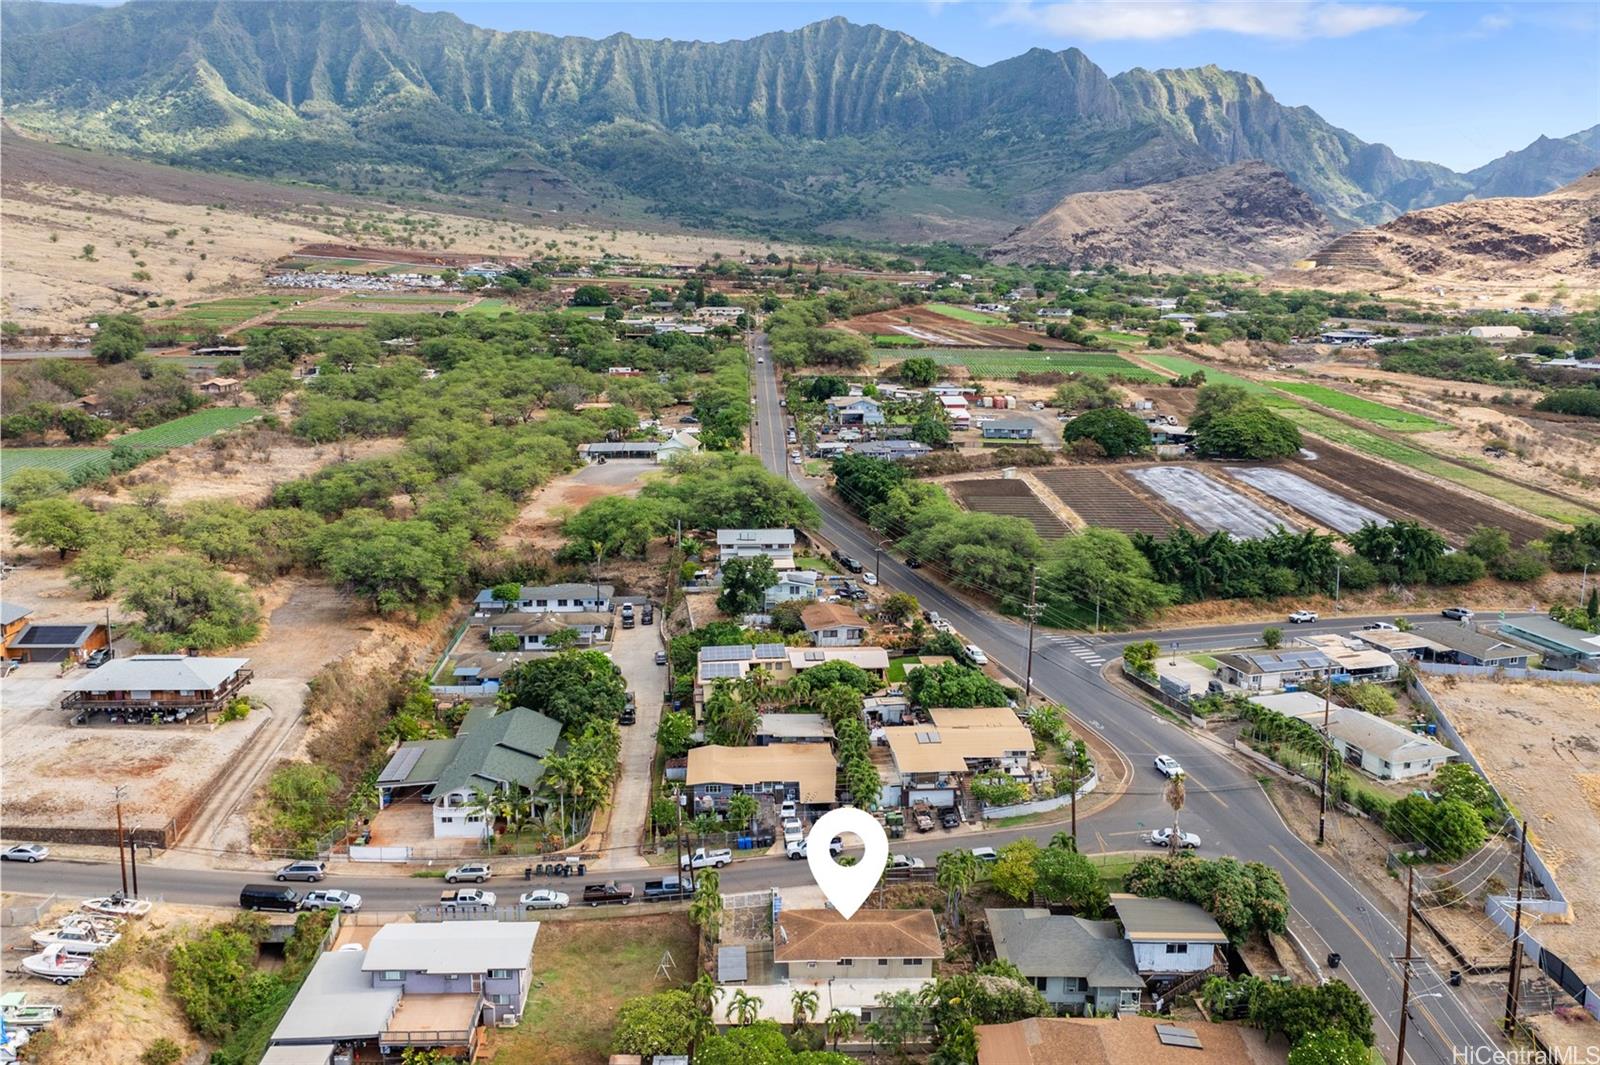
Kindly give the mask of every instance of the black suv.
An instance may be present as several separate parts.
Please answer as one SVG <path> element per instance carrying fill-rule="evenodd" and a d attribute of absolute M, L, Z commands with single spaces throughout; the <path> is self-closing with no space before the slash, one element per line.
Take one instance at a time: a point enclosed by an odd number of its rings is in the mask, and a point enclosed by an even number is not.
<path fill-rule="evenodd" d="M 851 557 L 845 556 L 839 560 L 841 565 L 852 573 L 859 573 L 863 572 L 864 568 L 863 564 Z"/>

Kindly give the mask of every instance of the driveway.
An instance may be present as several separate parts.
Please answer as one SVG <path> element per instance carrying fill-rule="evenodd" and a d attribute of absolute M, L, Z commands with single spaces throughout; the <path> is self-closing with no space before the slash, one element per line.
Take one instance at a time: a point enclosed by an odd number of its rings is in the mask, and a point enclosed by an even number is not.
<path fill-rule="evenodd" d="M 624 630 L 618 617 L 614 628 L 611 653 L 637 703 L 637 724 L 623 727 L 620 763 L 609 822 L 603 842 L 604 854 L 595 864 L 598 869 L 642 868 L 647 864 L 638 850 L 647 828 L 657 730 L 666 688 L 667 667 L 655 665 L 655 653 L 663 648 L 659 623 Z"/>

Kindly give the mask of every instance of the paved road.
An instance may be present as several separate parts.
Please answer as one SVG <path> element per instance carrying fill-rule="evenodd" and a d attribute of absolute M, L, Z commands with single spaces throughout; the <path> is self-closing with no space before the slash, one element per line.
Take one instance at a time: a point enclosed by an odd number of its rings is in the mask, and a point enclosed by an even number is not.
<path fill-rule="evenodd" d="M 1339 974 L 1360 989 L 1374 1008 L 1379 1045 L 1393 1056 L 1400 990 L 1395 959 L 1403 953 L 1403 933 L 1385 911 L 1285 826 L 1260 786 L 1222 748 L 1154 713 L 1100 677 L 1100 669 L 1126 642 L 1149 637 L 1186 651 L 1222 646 L 1259 633 L 1260 623 L 1100 637 L 1052 633 L 1038 641 L 1033 666 L 1034 686 L 1047 697 L 1071 707 L 1083 722 L 1126 754 L 1136 769 L 1134 782 L 1116 802 L 1079 822 L 1086 851 L 1136 849 L 1139 832 L 1170 823 L 1171 815 L 1162 798 L 1162 781 L 1150 764 L 1156 753 L 1178 757 L 1188 774 L 1189 794 L 1182 825 L 1205 838 L 1207 852 L 1267 863 L 1281 871 L 1291 893 L 1292 928 L 1315 958 L 1336 950 L 1344 958 Z M 914 571 L 885 551 L 878 576 L 891 587 L 908 591 L 986 649 L 992 661 L 1020 679 L 1026 664 L 1025 627 L 975 607 L 930 578 L 933 565 Z M 1421 1065 L 1452 1063 L 1452 1048 L 1496 1045 L 1437 970 L 1425 963 L 1412 967 L 1413 1014 L 1407 1058 Z M 141 870 L 142 893 L 175 901 L 227 905 L 236 900 L 240 884 L 262 874 L 155 866 Z M 5 868 L 6 891 L 89 895 L 117 887 L 115 865 L 54 860 L 41 865 Z M 758 355 L 756 447 L 770 470 L 794 477 L 787 459 L 777 388 L 763 335 L 751 342 Z M 355 875 L 343 867 L 329 881 L 363 893 L 369 909 L 402 910 L 432 900 L 442 883 L 388 875 Z M 878 538 L 828 497 L 815 479 L 797 478 L 823 510 L 822 536 L 862 560 L 872 557 Z M 766 858 L 741 861 L 723 871 L 723 886 L 734 891 L 810 883 L 805 863 Z M 1000 845 L 1025 835 L 1048 837 L 1058 826 L 909 837 L 896 849 L 930 861 L 951 846 Z M 1326 632 L 1377 619 L 1344 618 L 1306 627 Z M 635 870 L 612 875 L 634 885 L 659 874 Z M 504 896 L 517 890 L 520 880 L 490 882 Z M 579 882 L 563 881 L 570 892 Z"/>
<path fill-rule="evenodd" d="M 620 616 L 615 617 L 612 654 L 637 702 L 637 724 L 621 728 L 620 774 L 606 833 L 607 866 L 614 870 L 641 868 L 647 865 L 637 849 L 648 822 L 651 779 L 667 669 L 654 663 L 655 654 L 663 648 L 659 624 L 642 625 L 642 611 L 636 610 L 638 622 L 632 629 L 621 628 Z"/>

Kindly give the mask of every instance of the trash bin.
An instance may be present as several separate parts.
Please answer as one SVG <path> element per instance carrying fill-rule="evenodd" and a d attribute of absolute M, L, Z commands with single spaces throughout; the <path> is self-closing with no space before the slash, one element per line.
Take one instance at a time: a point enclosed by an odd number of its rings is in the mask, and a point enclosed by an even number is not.
<path fill-rule="evenodd" d="M 737 849 L 752 849 L 753 845 L 753 841 L 752 837 L 746 836 L 737 837 L 736 844 Z"/>
<path fill-rule="evenodd" d="M 1462 974 L 1460 970 L 1456 969 L 1451 969 L 1449 973 L 1449 984 L 1453 987 L 1460 987 L 1462 984 Z"/>
<path fill-rule="evenodd" d="M 526 866 L 523 875 L 525 881 L 532 881 L 534 871 L 532 866 Z"/>
<path fill-rule="evenodd" d="M 1336 952 L 1330 952 L 1327 957 L 1327 963 L 1330 969 L 1336 969 L 1340 966 L 1342 959 L 1341 955 Z"/>

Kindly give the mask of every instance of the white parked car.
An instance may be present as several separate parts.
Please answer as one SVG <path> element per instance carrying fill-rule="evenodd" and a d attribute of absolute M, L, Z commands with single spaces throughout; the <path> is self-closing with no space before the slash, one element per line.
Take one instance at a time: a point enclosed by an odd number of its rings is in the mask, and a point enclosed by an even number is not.
<path fill-rule="evenodd" d="M 362 898 L 360 894 L 337 889 L 320 889 L 307 892 L 300 900 L 299 905 L 301 910 L 327 909 L 350 913 L 358 911 L 362 903 Z"/>
<path fill-rule="evenodd" d="M 1296 610 L 1288 615 L 1288 622 L 1292 624 L 1307 623 L 1313 623 L 1318 620 L 1318 616 L 1316 612 L 1305 610 Z"/>
<path fill-rule="evenodd" d="M 1151 844 L 1160 847 L 1170 847 L 1172 828 L 1162 828 L 1151 833 Z M 1180 831 L 1181 849 L 1198 849 L 1201 845 L 1201 838 L 1192 832 Z"/>
<path fill-rule="evenodd" d="M 803 832 L 803 825 L 800 819 L 791 813 L 789 816 L 785 816 L 781 822 L 781 827 L 786 835 L 792 832 Z"/>
<path fill-rule="evenodd" d="M 731 863 L 732 859 L 732 850 L 726 848 L 709 851 L 703 848 L 697 848 L 692 855 L 683 855 L 679 860 L 680 868 L 693 869 L 710 868 L 720 868 Z"/>
<path fill-rule="evenodd" d="M 1175 759 L 1169 756 L 1162 755 L 1155 758 L 1154 765 L 1157 770 L 1170 779 L 1181 775 L 1183 771 L 1181 764 Z"/>
<path fill-rule="evenodd" d="M 519 902 L 523 910 L 556 909 L 566 908 L 569 903 L 569 896 L 565 893 L 547 889 L 538 889 L 521 895 Z"/>
<path fill-rule="evenodd" d="M 1379 621 L 1370 623 L 1362 626 L 1362 631 L 1398 631 L 1398 626 L 1392 623 Z"/>
<path fill-rule="evenodd" d="M 981 666 L 988 664 L 988 658 L 981 648 L 974 644 L 966 644 L 964 650 L 976 665 Z"/>
<path fill-rule="evenodd" d="M 868 586 L 877 586 L 878 582 L 877 575 L 873 572 L 869 571 L 863 573 L 861 577 L 862 583 Z"/>
<path fill-rule="evenodd" d="M 471 881 L 482 883 L 488 880 L 494 873 L 489 863 L 483 862 L 470 862 L 447 870 L 445 880 L 452 884 L 462 881 Z"/>
<path fill-rule="evenodd" d="M 12 846 L 0 853 L 0 859 L 11 861 L 20 861 L 33 863 L 43 860 L 49 856 L 50 851 L 45 845 L 34 843 L 25 843 Z"/>
<path fill-rule="evenodd" d="M 795 465 L 803 465 L 804 460 L 800 455 L 796 454 L 791 457 L 791 463 Z"/>
<path fill-rule="evenodd" d="M 980 862 L 992 863 L 998 861 L 998 855 L 994 848 L 990 847 L 976 847 L 971 850 L 972 855 Z"/>
<path fill-rule="evenodd" d="M 795 840 L 787 840 L 785 846 L 785 852 L 788 859 L 797 860 L 804 859 L 807 855 L 807 841 L 803 838 Z M 829 849 L 830 854 L 836 856 L 842 853 L 844 846 L 842 840 L 837 837 L 830 842 Z"/>
<path fill-rule="evenodd" d="M 463 910 L 475 911 L 494 908 L 497 898 L 496 893 L 479 889 L 454 889 L 441 893 L 440 909 L 453 912 Z"/>
<path fill-rule="evenodd" d="M 890 854 L 888 861 L 887 868 L 891 870 L 904 870 L 921 869 L 926 867 L 926 862 L 922 859 L 900 854 Z"/>

